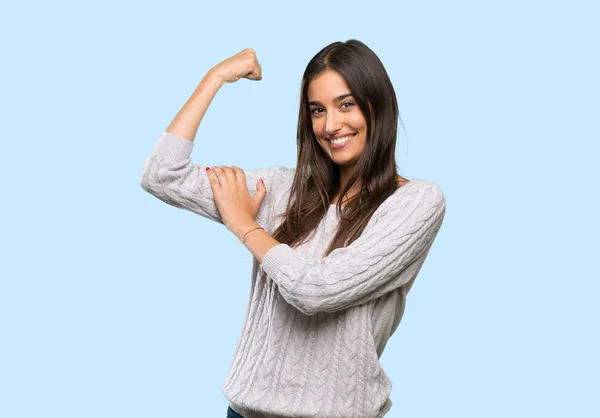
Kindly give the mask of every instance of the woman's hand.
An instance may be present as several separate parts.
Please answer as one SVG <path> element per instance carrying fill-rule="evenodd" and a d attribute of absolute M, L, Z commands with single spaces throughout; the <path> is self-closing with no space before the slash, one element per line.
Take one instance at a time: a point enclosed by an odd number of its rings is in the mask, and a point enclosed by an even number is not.
<path fill-rule="evenodd" d="M 248 193 L 245 174 L 241 168 L 234 166 L 230 167 L 226 166 L 215 166 L 211 168 L 207 168 L 207 173 L 213 193 L 214 200 L 220 213 L 222 219 L 227 229 L 236 234 L 239 229 L 251 224 L 253 224 L 267 192 L 265 186 L 260 178 L 257 183 L 257 191 L 253 197 Z"/>
<path fill-rule="evenodd" d="M 232 83 L 237 81 L 241 78 L 246 78 L 252 80 L 262 80 L 262 70 L 260 65 L 256 58 L 255 51 L 251 48 L 246 48 L 235 55 L 226 59 L 210 69 L 208 73 L 225 82 Z"/>

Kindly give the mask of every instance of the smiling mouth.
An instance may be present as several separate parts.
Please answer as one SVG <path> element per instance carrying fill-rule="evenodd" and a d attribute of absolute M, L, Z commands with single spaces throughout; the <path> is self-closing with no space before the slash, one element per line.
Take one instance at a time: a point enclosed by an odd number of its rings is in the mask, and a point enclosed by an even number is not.
<path fill-rule="evenodd" d="M 331 150 L 332 149 L 339 149 L 343 148 L 347 145 L 354 139 L 357 134 L 355 133 L 353 134 L 347 135 L 338 139 L 333 140 L 327 139 L 329 141 Z"/>

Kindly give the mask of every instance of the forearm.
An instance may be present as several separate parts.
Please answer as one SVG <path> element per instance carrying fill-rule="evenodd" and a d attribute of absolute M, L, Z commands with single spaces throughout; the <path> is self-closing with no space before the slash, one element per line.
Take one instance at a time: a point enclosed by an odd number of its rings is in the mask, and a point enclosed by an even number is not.
<path fill-rule="evenodd" d="M 196 89 L 176 116 L 166 130 L 166 131 L 179 136 L 190 141 L 194 140 L 200 123 L 210 104 L 215 95 L 224 82 L 220 77 L 209 71 L 200 82 Z"/>
<path fill-rule="evenodd" d="M 281 244 L 263 229 L 256 229 L 246 235 L 244 243 L 249 250 L 261 264 L 266 253 L 273 247 Z M 239 241 L 248 231 L 259 226 L 257 223 L 252 221 L 233 228 L 232 231 Z"/>

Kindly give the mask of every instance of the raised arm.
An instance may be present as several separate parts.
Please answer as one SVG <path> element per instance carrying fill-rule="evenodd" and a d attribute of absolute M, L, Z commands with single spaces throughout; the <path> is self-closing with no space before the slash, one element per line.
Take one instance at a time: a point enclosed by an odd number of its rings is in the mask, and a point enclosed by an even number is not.
<path fill-rule="evenodd" d="M 178 113 L 166 131 L 162 133 L 152 151 L 145 161 L 139 180 L 142 188 L 161 200 L 173 206 L 191 211 L 219 223 L 223 223 L 213 199 L 212 191 L 206 170 L 206 166 L 192 163 L 190 156 L 199 124 L 216 93 L 224 83 L 237 81 L 241 78 L 261 80 L 261 68 L 252 49 L 246 49 L 214 66 L 204 77 L 192 95 Z M 293 175 L 294 169 L 279 166 L 244 171 L 249 193 L 253 195 L 256 191 L 256 184 L 260 177 L 264 180 L 267 194 L 259 215 L 271 205 L 271 199 L 277 197 L 278 187 L 282 184 L 281 180 Z"/>
<path fill-rule="evenodd" d="M 237 81 L 241 78 L 258 81 L 262 79 L 262 69 L 257 59 L 253 49 L 248 48 L 231 57 L 230 57 L 211 68 L 204 77 L 192 95 L 175 117 L 166 130 L 168 132 L 190 141 L 194 141 L 199 125 L 205 113 L 217 92 L 225 83 L 232 83 Z"/>
<path fill-rule="evenodd" d="M 325 258 L 308 258 L 285 244 L 276 245 L 266 253 L 260 266 L 278 286 L 281 294 L 286 301 L 305 314 L 311 315 L 321 311 L 332 312 L 356 306 L 383 295 L 411 281 L 417 274 L 441 226 L 445 213 L 446 203 L 443 193 L 436 183 L 429 181 L 421 181 L 397 196 L 392 196 L 378 208 L 360 237 L 346 247 L 335 249 Z"/>

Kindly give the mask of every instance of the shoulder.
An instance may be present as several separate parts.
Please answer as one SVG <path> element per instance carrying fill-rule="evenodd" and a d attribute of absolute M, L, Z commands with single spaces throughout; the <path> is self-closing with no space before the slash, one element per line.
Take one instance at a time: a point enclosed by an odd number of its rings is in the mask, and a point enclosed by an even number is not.
<path fill-rule="evenodd" d="M 407 181 L 382 203 L 374 215 L 383 216 L 398 216 L 400 212 L 445 212 L 446 200 L 442 189 L 436 181 L 415 178 Z"/>
<path fill-rule="evenodd" d="M 427 194 L 432 200 L 440 202 L 443 201 L 445 202 L 445 197 L 442 189 L 440 185 L 436 182 L 431 180 L 419 179 L 413 179 L 407 184 L 413 183 L 416 192 L 419 193 Z"/>
<path fill-rule="evenodd" d="M 379 205 L 368 222 L 363 233 L 365 237 L 381 239 L 397 239 L 402 240 L 403 244 L 409 245 L 409 238 L 414 242 L 418 239 L 428 239 L 428 237 L 435 236 L 442 224 L 445 214 L 445 197 L 439 184 L 433 181 L 421 179 L 412 179 L 398 189 Z"/>

